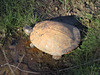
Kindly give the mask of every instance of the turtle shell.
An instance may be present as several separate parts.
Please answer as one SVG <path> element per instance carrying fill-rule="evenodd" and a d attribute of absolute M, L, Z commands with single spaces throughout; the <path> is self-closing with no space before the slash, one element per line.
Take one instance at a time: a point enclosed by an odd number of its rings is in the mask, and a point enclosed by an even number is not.
<path fill-rule="evenodd" d="M 62 23 L 53 21 L 44 21 L 37 23 L 33 28 L 33 30 L 30 35 L 30 39 L 33 45 L 42 51 L 51 55 L 56 56 L 60 56 L 62 55 L 70 52 L 77 47 L 80 42 L 80 31 L 75 27 L 74 26 Z"/>

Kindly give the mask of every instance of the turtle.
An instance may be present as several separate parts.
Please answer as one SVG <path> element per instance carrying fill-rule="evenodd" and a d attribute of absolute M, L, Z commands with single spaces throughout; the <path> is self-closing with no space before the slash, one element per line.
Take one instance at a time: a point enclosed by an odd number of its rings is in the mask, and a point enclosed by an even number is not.
<path fill-rule="evenodd" d="M 78 28 L 72 25 L 67 24 L 55 21 L 45 20 L 46 21 L 38 22 L 33 28 L 29 26 L 24 26 L 23 28 L 24 32 L 30 36 L 30 42 L 31 40 L 30 46 L 32 47 L 36 46 L 35 47 L 44 52 L 48 54 L 52 55 L 52 58 L 57 60 L 61 58 L 62 56 L 63 55 L 69 53 L 73 50 L 78 47 L 81 39 L 80 32 Z"/>

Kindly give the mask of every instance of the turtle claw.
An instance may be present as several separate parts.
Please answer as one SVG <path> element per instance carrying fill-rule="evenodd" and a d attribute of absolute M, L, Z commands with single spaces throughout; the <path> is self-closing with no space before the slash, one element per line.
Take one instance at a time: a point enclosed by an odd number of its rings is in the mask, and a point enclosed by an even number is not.
<path fill-rule="evenodd" d="M 30 47 L 32 48 L 36 47 L 31 43 L 30 42 Z"/>

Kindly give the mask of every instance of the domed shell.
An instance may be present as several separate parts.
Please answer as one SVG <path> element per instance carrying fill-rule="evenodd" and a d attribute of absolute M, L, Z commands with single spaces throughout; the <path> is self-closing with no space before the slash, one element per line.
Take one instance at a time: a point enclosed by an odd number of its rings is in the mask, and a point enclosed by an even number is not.
<path fill-rule="evenodd" d="M 66 24 L 58 22 L 52 21 L 44 21 L 37 23 L 33 28 L 33 30 L 30 35 L 30 39 L 33 45 L 42 51 L 51 55 L 56 56 L 60 56 L 64 54 L 68 54 L 66 53 L 70 52 L 77 47 L 80 42 L 80 32 L 76 27 Z"/>

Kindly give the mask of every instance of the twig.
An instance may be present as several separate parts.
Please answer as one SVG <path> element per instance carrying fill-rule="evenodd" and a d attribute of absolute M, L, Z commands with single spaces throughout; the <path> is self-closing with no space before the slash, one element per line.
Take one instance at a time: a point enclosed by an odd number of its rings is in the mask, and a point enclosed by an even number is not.
<path fill-rule="evenodd" d="M 6 61 L 7 65 L 11 71 L 12 75 L 16 75 L 15 74 L 8 61 L 8 59 L 4 50 L 4 45 L 6 41 L 7 37 L 5 37 L 3 41 L 2 48 L 3 49 L 1 49 L 3 54 Z M 8 35 L 7 33 L 6 35 Z"/>
<path fill-rule="evenodd" d="M 65 68 L 58 71 L 63 71 L 71 69 L 76 68 L 80 66 L 82 66 L 88 64 L 92 62 L 100 61 L 100 59 L 98 59 L 85 63 L 75 66 L 67 68 Z"/>
<path fill-rule="evenodd" d="M 7 61 L 6 60 L 7 63 L 0 66 L 2 67 L 8 65 L 10 66 L 11 71 L 13 71 L 11 67 L 14 67 L 16 69 L 14 71 L 17 69 L 23 72 L 30 73 L 38 74 L 40 73 L 29 71 L 23 70 L 19 68 L 19 66 L 23 59 L 25 55 L 23 53 L 23 55 L 17 66 L 16 66 L 9 64 L 9 62 Z M 4 51 L 3 50 L 5 58 L 7 60 L 8 60 L 6 56 Z M 14 73 L 13 75 L 15 75 Z"/>
<path fill-rule="evenodd" d="M 25 55 L 23 53 L 23 55 L 20 60 L 17 66 L 18 68 L 23 59 Z M 14 69 L 14 70 L 15 71 L 17 68 Z"/>
<path fill-rule="evenodd" d="M 85 63 L 75 66 L 67 68 L 65 68 L 58 71 L 61 71 L 66 71 L 70 69 L 77 68 L 80 66 L 82 66 L 88 64 L 92 62 L 100 61 L 100 59 L 98 59 Z M 11 65 L 9 64 L 11 67 L 14 67 L 19 70 L 23 72 L 36 74 L 41 74 L 37 72 L 28 71 L 20 69 L 18 66 Z M 8 63 L 1 65 L 1 67 L 8 65 Z M 53 71 L 53 73 L 56 72 L 57 72 L 57 71 Z M 48 73 L 50 73 L 49 71 Z"/>
<path fill-rule="evenodd" d="M 4 49 L 2 49 L 3 54 L 8 66 L 11 71 L 12 75 L 16 75 L 15 74 L 8 61 L 8 57 L 7 59 Z"/>
<path fill-rule="evenodd" d="M 39 73 L 30 71 L 23 70 L 18 67 L 19 66 L 23 59 L 25 55 L 23 55 L 20 61 L 20 63 L 19 62 L 17 66 L 16 66 L 9 64 L 8 59 L 5 53 L 4 48 L 3 48 L 6 41 L 5 39 L 7 39 L 7 37 L 5 37 L 4 42 L 3 40 L 2 50 L 4 57 L 6 61 L 6 64 L 2 65 L 0 65 L 2 67 L 7 65 L 11 71 L 12 75 L 16 75 L 15 74 L 13 70 L 12 67 L 13 67 L 17 68 L 15 70 L 17 69 L 23 72 L 36 74 L 40 74 Z"/>
<path fill-rule="evenodd" d="M 19 70 L 23 72 L 36 74 L 40 74 L 39 73 L 30 71 L 23 70 L 16 66 L 12 65 L 9 65 L 13 67 L 14 67 Z"/>
<path fill-rule="evenodd" d="M 15 68 L 23 72 L 36 74 L 41 74 L 37 72 L 28 71 L 20 69 L 18 66 L 13 65 L 9 64 L 10 66 Z M 8 63 L 1 65 L 1 67 L 8 65 Z"/>

